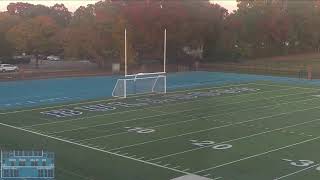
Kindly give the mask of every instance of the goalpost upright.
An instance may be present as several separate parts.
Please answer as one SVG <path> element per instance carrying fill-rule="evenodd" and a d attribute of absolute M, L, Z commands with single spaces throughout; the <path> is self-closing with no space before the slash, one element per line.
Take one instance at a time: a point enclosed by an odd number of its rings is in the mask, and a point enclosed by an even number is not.
<path fill-rule="evenodd" d="M 167 44 L 167 29 L 165 29 L 164 32 L 164 48 L 163 53 L 164 51 L 163 58 L 163 72 L 166 73 L 166 52 L 167 46 L 166 48 Z M 164 79 L 164 93 L 168 92 L 167 91 L 166 80 L 166 76 Z"/>
<path fill-rule="evenodd" d="M 124 49 L 125 53 L 125 77 L 127 77 L 127 29 L 125 29 L 125 51 Z M 126 91 L 127 87 L 126 86 L 126 81 L 124 81 L 124 98 L 126 98 L 126 93 L 127 95 Z"/>
<path fill-rule="evenodd" d="M 166 73 L 166 49 L 167 43 L 166 45 L 167 41 L 167 31 L 165 28 L 164 33 L 164 43 L 163 58 L 163 64 L 164 68 L 163 66 L 163 72 Z"/>
<path fill-rule="evenodd" d="M 124 32 L 124 79 L 118 79 L 113 91 L 112 94 L 115 97 L 122 97 L 126 98 L 128 93 L 127 89 L 129 85 L 134 85 L 139 84 L 137 80 L 143 81 L 143 80 L 148 82 L 148 79 L 154 80 L 147 85 L 153 85 L 147 88 L 145 86 L 146 91 L 155 92 L 160 92 L 165 93 L 167 92 L 166 81 L 166 70 L 167 72 L 166 66 L 167 38 L 167 31 L 165 28 L 164 33 L 164 37 L 163 42 L 164 40 L 163 51 L 163 70 L 158 72 L 137 73 L 133 74 L 129 74 L 128 71 L 128 63 L 127 38 L 127 29 L 125 29 Z M 163 86 L 162 89 L 160 87 L 161 85 Z M 157 87 L 161 89 L 156 89 L 156 87 Z M 141 93 L 145 93 L 147 92 L 143 92 Z M 127 82 L 128 80 L 129 84 Z"/>
<path fill-rule="evenodd" d="M 124 39 L 125 43 L 125 47 L 124 51 L 125 55 L 125 76 L 127 76 L 127 29 L 125 29 L 125 33 L 124 37 L 126 37 Z"/>

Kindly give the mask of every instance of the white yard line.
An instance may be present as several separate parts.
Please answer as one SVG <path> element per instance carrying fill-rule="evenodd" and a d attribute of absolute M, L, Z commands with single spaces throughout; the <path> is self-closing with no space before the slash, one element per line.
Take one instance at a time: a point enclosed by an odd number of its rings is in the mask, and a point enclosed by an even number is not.
<path fill-rule="evenodd" d="M 301 93 L 297 93 L 284 95 L 276 96 L 268 98 L 263 98 L 259 99 L 255 98 L 253 99 L 229 103 L 218 105 L 211 106 L 209 105 L 205 107 L 201 107 L 193 108 L 186 110 L 172 112 L 168 113 L 164 113 L 156 115 L 149 116 L 131 119 L 120 121 L 109 123 L 100 124 L 96 125 L 90 126 L 81 127 L 81 126 L 77 128 L 64 130 L 60 131 L 51 132 L 48 134 L 56 134 L 61 133 L 74 131 L 81 130 L 98 127 L 112 125 L 121 123 L 134 121 L 144 119 L 162 116 L 187 112 L 210 107 L 215 108 L 224 106 L 229 105 L 237 104 L 247 102 L 251 102 L 263 100 L 268 100 L 283 97 L 291 96 L 296 95 L 300 95 L 304 94 L 313 93 L 313 92 L 305 92 Z M 31 126 L 26 126 L 23 128 L 25 128 L 33 127 Z M 185 117 L 192 116 L 193 115 L 189 115 Z M 34 128 L 34 126 L 38 126 L 37 125 L 33 125 Z M 316 99 L 318 98 L 314 98 L 312 99 Z M 257 109 L 260 108 L 259 106 Z"/>
<path fill-rule="evenodd" d="M 27 112 L 41 110 L 56 108 L 72 106 L 79 105 L 95 103 L 112 101 L 116 101 L 120 99 L 118 98 L 113 98 L 109 99 L 100 100 L 92 101 L 88 101 L 84 102 L 67 104 L 63 105 L 53 106 L 37 108 L 22 110 L 12 111 L 8 112 L 4 112 L 0 113 L 0 115 L 11 114 L 19 113 L 23 112 Z M 192 89 L 173 91 L 175 92 L 167 92 L 167 94 L 173 94 L 181 92 L 195 91 L 197 90 L 216 89 L 228 87 L 234 87 L 246 85 L 253 84 L 257 84 L 255 83 L 246 83 L 236 84 L 236 83 L 232 85 L 219 86 L 215 87 L 201 88 Z M 150 96 L 150 94 L 144 94 L 142 95 L 133 95 L 127 98 L 128 99 L 139 97 Z M 256 85 L 260 85 L 262 84 L 258 84 Z M 298 86 L 297 88 L 299 88 Z"/>
<path fill-rule="evenodd" d="M 303 172 L 312 168 L 314 168 L 320 166 L 320 164 L 315 164 L 317 165 L 313 165 L 303 169 L 297 171 L 283 176 L 275 178 L 274 180 L 278 180 L 286 178 L 297 174 Z"/>
<path fill-rule="evenodd" d="M 105 150 L 94 147 L 67 140 L 59 138 L 53 136 L 47 135 L 29 130 L 2 123 L 0 123 L 0 125 L 14 129 L 37 135 L 51 139 L 53 139 L 62 142 L 78 146 L 89 149 L 105 153 L 115 156 L 131 160 L 145 164 L 161 168 L 188 175 L 193 174 L 187 172 L 172 168 L 149 162 L 130 157 L 115 153 Z"/>
<path fill-rule="evenodd" d="M 190 132 L 178 135 L 166 137 L 167 138 L 162 138 L 149 141 L 141 142 L 143 143 L 138 143 L 130 145 L 120 147 L 112 149 L 109 150 L 111 151 L 119 150 L 121 149 L 138 146 L 155 142 L 166 140 L 170 139 L 184 136 L 192 134 L 200 133 L 213 130 L 215 129 L 219 129 L 231 126 L 233 126 L 241 124 L 245 124 L 245 123 L 257 121 L 263 119 L 271 118 L 275 117 L 289 114 L 297 112 L 305 111 L 315 109 L 319 109 L 320 107 L 320 106 L 317 106 L 315 107 L 303 109 L 298 110 L 289 112 L 276 114 L 274 115 L 266 116 L 258 118 L 245 121 L 241 121 L 236 123 L 219 126 L 206 129 L 204 129 L 197 131 Z"/>
<path fill-rule="evenodd" d="M 235 142 L 241 140 L 247 139 L 261 135 L 266 134 L 277 131 L 290 128 L 315 122 L 320 121 L 320 119 L 317 119 L 313 120 L 305 122 L 292 125 L 286 126 L 279 128 L 254 134 L 233 139 L 217 143 L 215 145 L 225 144 L 226 143 Z M 210 146 L 207 146 L 203 147 L 195 148 L 179 152 L 170 154 L 163 156 L 147 160 L 149 161 L 153 161 L 165 158 L 174 156 L 179 155 L 190 152 L 196 151 L 202 149 L 207 148 Z"/>
<path fill-rule="evenodd" d="M 320 108 L 320 106 L 317 106 L 317 107 L 302 109 L 294 111 L 272 115 L 258 118 L 245 121 L 241 121 L 236 123 L 219 126 L 201 130 L 190 132 L 178 135 L 166 137 L 167 138 L 163 138 L 147 141 L 130 145 L 128 145 L 112 149 L 108 150 L 111 151 L 118 150 L 126 148 L 138 146 L 150 143 L 166 140 L 170 139 L 184 136 L 193 134 L 200 133 L 216 129 L 220 129 L 223 128 L 237 125 L 241 124 L 245 124 L 245 123 L 257 121 L 262 119 L 271 118 L 275 117 L 289 114 L 297 112 L 305 111 L 309 110 L 316 109 Z"/>
<path fill-rule="evenodd" d="M 223 179 L 221 178 L 223 177 L 219 177 L 212 179 L 213 180 Z"/>
<path fill-rule="evenodd" d="M 306 143 L 313 141 L 318 140 L 320 139 L 320 136 L 317 136 L 317 137 L 310 139 L 302 141 L 289 145 L 274 149 L 261 153 L 250 156 L 226 163 L 212 167 L 205 169 L 194 172 L 194 174 L 200 173 L 211 170 L 215 169 L 229 165 L 233 164 L 246 160 L 258 157 L 269 154 L 275 152 L 285 149 L 289 148 Z"/>
<path fill-rule="evenodd" d="M 277 107 L 277 106 L 282 105 L 299 102 L 309 101 L 318 98 L 309 98 L 311 99 L 306 99 L 298 101 L 287 102 L 278 104 L 275 106 L 276 105 L 263 106 L 256 108 L 258 107 L 253 108 L 243 109 L 239 111 L 230 112 L 226 113 L 221 113 L 208 116 L 205 116 L 193 118 L 187 120 L 174 122 L 173 123 L 169 123 L 153 126 L 148 126 L 144 128 L 156 128 L 168 126 L 185 123 L 194 121 L 198 121 L 199 119 L 203 120 L 207 120 L 207 119 L 212 117 L 225 115 L 228 114 L 233 114 L 235 113 L 247 111 L 261 109 L 259 108 L 273 107 L 272 109 L 278 108 Z M 105 135 L 94 137 L 83 139 L 78 140 L 79 142 L 91 140 L 97 139 L 110 137 L 118 135 L 127 134 L 131 133 L 127 131 L 124 132 L 121 132 Z M 226 125 L 231 124 L 233 123 L 229 123 Z M 119 129 L 121 128 L 116 128 Z M 107 132 L 110 130 L 106 131 Z M 188 117 L 187 115 L 186 117 Z M 167 121 L 166 119 L 165 121 Z M 115 130 L 114 128 L 113 130 Z"/>
<path fill-rule="evenodd" d="M 37 124 L 26 126 L 24 126 L 24 128 L 41 126 L 45 125 L 58 124 L 67 122 L 71 122 L 80 120 L 84 120 L 93 118 L 107 116 L 111 115 L 122 114 L 130 112 L 140 111 L 147 110 L 151 110 L 154 108 L 164 107 L 180 105 L 180 104 L 184 104 L 204 101 L 204 99 L 198 99 L 196 100 L 188 101 L 184 101 L 180 102 L 178 101 L 175 103 L 174 103 L 167 105 L 162 105 L 151 107 L 147 107 L 139 109 L 133 109 L 125 111 L 116 112 L 97 115 L 84 117 L 66 120 L 51 122 Z M 278 89 L 266 91 L 258 92 L 254 93 L 238 94 L 230 96 L 226 96 L 222 98 L 230 98 L 253 95 L 256 94 L 260 94 L 269 92 L 273 92 L 286 90 L 295 89 L 300 89 L 296 87 L 290 87 L 292 88 L 282 89 Z M 194 108 L 192 109 L 188 109 L 191 110 L 195 110 L 200 108 Z M 211 97 L 214 98 L 216 97 Z"/>

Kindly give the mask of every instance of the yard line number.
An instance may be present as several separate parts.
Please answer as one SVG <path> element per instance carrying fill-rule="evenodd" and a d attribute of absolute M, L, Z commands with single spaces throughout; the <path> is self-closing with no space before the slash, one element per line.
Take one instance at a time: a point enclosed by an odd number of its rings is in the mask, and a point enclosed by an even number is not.
<path fill-rule="evenodd" d="M 314 164 L 315 164 L 315 162 L 310 160 L 295 160 L 285 159 L 281 159 L 284 161 L 289 162 L 290 165 L 298 167 L 308 167 Z M 319 166 L 315 169 L 318 171 L 320 171 L 320 166 Z"/>
<path fill-rule="evenodd" d="M 233 147 L 231 144 L 219 144 L 213 141 L 207 140 L 203 141 L 195 140 L 190 140 L 191 144 L 198 147 L 209 147 L 216 150 L 224 150 L 229 149 Z"/>
<path fill-rule="evenodd" d="M 147 128 L 139 127 L 126 127 L 127 131 L 130 132 L 135 132 L 141 134 L 147 134 L 155 132 L 155 131 L 156 130 Z"/>

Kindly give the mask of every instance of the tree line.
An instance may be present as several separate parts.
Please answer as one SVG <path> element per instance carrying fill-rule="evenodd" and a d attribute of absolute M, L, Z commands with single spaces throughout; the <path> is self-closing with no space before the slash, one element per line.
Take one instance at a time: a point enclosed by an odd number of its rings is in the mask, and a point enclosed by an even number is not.
<path fill-rule="evenodd" d="M 35 55 L 48 55 L 52 54 L 61 55 L 67 58 L 88 59 L 103 67 L 124 58 L 124 29 L 128 28 L 128 60 L 132 63 L 138 63 L 143 60 L 161 60 L 163 49 L 163 31 L 167 28 L 167 55 L 169 63 L 177 62 L 188 63 L 195 61 L 204 61 L 208 62 L 221 61 L 233 61 L 246 58 L 255 58 L 296 53 L 311 52 L 318 52 L 320 48 L 320 0 L 301 1 L 279 0 L 238 0 L 238 9 L 233 12 L 229 12 L 224 8 L 207 0 L 107 0 L 80 7 L 72 14 L 62 3 L 50 7 L 19 2 L 9 4 L 6 11 L 0 13 L 0 57 L 24 53 Z"/>

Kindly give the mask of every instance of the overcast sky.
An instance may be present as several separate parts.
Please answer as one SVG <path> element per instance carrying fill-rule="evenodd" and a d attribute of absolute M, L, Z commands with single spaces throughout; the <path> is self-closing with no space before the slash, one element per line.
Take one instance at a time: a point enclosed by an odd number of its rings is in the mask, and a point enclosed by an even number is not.
<path fill-rule="evenodd" d="M 6 11 L 6 8 L 9 3 L 14 2 L 27 2 L 33 4 L 42 4 L 47 6 L 51 6 L 57 3 L 63 3 L 69 10 L 73 12 L 80 6 L 85 6 L 88 4 L 92 4 L 100 0 L 59 0 L 61 1 L 55 0 L 22 0 L 18 1 L 14 0 L 0 0 L 0 11 Z M 230 11 L 234 10 L 237 8 L 236 4 L 236 0 L 210 0 L 213 1 L 216 3 L 218 3 L 222 6 L 226 8 Z"/>

